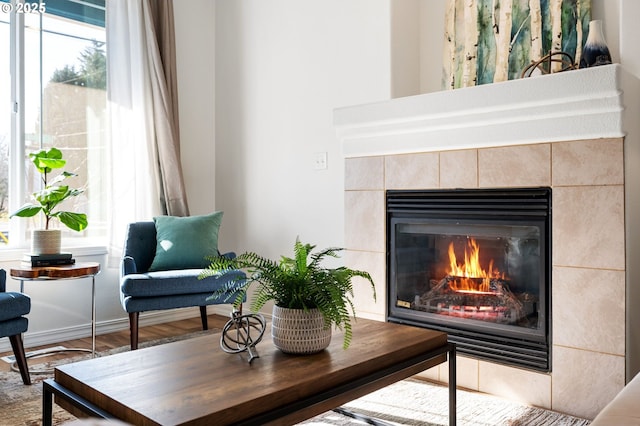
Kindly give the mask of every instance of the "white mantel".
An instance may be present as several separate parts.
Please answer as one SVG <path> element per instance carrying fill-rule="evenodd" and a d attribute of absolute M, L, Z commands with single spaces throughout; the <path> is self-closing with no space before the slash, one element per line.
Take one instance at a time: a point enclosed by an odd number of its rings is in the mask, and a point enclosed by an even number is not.
<path fill-rule="evenodd" d="M 334 111 L 334 124 L 345 158 L 504 146 L 575 140 L 623 137 L 622 67 L 618 64 L 613 65 L 591 68 L 448 91 L 438 92 L 363 105 L 341 108 Z"/>

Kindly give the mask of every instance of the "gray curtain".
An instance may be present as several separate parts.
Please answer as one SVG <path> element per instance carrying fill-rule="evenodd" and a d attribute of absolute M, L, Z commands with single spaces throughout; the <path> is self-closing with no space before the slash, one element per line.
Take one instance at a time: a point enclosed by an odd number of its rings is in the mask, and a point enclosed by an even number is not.
<path fill-rule="evenodd" d="M 153 101 L 153 112 L 156 129 L 156 139 L 160 180 L 160 202 L 164 209 L 165 214 L 177 216 L 189 216 L 189 211 L 183 177 L 180 154 L 178 100 L 176 62 L 175 34 L 173 8 L 173 0 L 144 0 L 143 4 L 145 28 L 150 67 L 149 72 Z"/>

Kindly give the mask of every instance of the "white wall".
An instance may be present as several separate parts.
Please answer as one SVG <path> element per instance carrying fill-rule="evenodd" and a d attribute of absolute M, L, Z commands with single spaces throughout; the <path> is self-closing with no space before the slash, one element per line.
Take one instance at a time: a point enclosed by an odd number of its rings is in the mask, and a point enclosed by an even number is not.
<path fill-rule="evenodd" d="M 445 5 L 446 1 L 442 0 L 435 1 L 421 0 L 420 3 L 419 14 L 421 23 L 419 36 L 420 44 L 420 93 L 429 93 L 442 90 L 442 71 L 445 19 Z"/>
<path fill-rule="evenodd" d="M 215 19 L 215 3 L 210 0 L 190 0 L 187 7 L 184 2 L 176 1 L 174 5 L 174 15 L 176 34 L 176 54 L 178 79 L 181 153 L 184 177 L 190 211 L 192 215 L 209 213 L 215 210 L 215 132 L 214 85 L 215 63 L 214 47 L 215 35 L 213 23 Z"/>
<path fill-rule="evenodd" d="M 391 64 L 391 97 L 395 98 L 415 95 L 419 93 L 421 68 L 420 59 L 421 37 L 419 36 L 421 15 L 416 11 L 419 11 L 420 0 L 393 0 L 391 4 L 391 44 L 390 48 Z"/>
<path fill-rule="evenodd" d="M 332 123 L 333 109 L 340 106 L 388 99 L 390 95 L 390 6 L 388 0 L 334 0 L 312 1 L 278 0 L 217 0 L 216 6 L 216 207 L 225 211 L 221 240 L 222 249 L 258 251 L 277 260 L 281 254 L 290 254 L 296 237 L 320 247 L 343 245 L 343 161 Z M 328 170 L 314 170 L 314 153 L 328 152 Z"/>

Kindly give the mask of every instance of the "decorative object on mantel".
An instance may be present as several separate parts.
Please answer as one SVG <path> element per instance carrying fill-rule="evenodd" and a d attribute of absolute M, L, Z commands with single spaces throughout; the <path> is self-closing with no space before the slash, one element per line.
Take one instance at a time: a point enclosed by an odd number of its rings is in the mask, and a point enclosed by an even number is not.
<path fill-rule="evenodd" d="M 553 52 L 546 55 L 539 60 L 531 63 L 521 72 L 521 78 L 531 77 L 533 76 L 549 74 L 554 63 L 559 62 L 561 66 L 560 72 L 570 70 L 574 70 L 577 68 L 573 57 L 568 53 L 560 51 L 561 52 Z"/>
<path fill-rule="evenodd" d="M 587 40 L 583 50 L 583 54 L 580 63 L 580 68 L 586 68 L 596 66 L 612 64 L 612 59 L 604 37 L 602 22 L 601 20 L 594 20 L 589 23 L 589 32 Z"/>
<path fill-rule="evenodd" d="M 64 167 L 66 163 L 59 149 L 54 147 L 28 154 L 37 171 L 42 175 L 42 189 L 32 194 L 34 203 L 28 203 L 24 205 L 10 216 L 31 217 L 41 212 L 45 215 L 45 228 L 32 231 L 31 255 L 53 254 L 60 253 L 61 241 L 61 229 L 50 229 L 51 219 L 56 218 L 67 227 L 75 231 L 83 231 L 88 225 L 86 214 L 66 211 L 56 211 L 57 207 L 65 200 L 82 194 L 84 190 L 71 188 L 61 183 L 68 178 L 78 176 L 74 173 L 64 171 L 50 181 L 49 174 L 54 169 L 58 169 Z"/>
<path fill-rule="evenodd" d="M 262 339 L 266 326 L 266 322 L 264 318 L 261 314 L 256 314 L 242 315 L 240 311 L 234 310 L 232 313 L 232 317 L 225 325 L 221 334 L 220 344 L 223 351 L 232 354 L 240 353 L 245 351 L 249 353 L 248 361 L 250 365 L 254 359 L 260 357 L 255 347 Z"/>
<path fill-rule="evenodd" d="M 369 273 L 364 271 L 351 269 L 347 267 L 327 268 L 319 264 L 327 257 L 336 257 L 341 248 L 329 248 L 313 253 L 315 245 L 305 244 L 296 239 L 293 258 L 282 256 L 279 263 L 252 252 L 246 252 L 233 259 L 222 257 L 210 257 L 211 263 L 201 274 L 201 278 L 212 276 L 220 277 L 243 268 L 247 271 L 247 278 L 230 279 L 223 287 L 210 297 L 216 299 L 224 295 L 235 298 L 233 303 L 236 309 L 242 304 L 251 285 L 257 283 L 250 306 L 252 312 L 257 312 L 269 301 L 274 301 L 272 329 L 273 343 L 284 353 L 309 354 L 324 350 L 330 343 L 332 325 L 344 330 L 343 348 L 348 348 L 352 338 L 351 313 L 355 318 L 352 278 L 361 277 L 370 284 L 375 301 L 375 285 Z"/>
<path fill-rule="evenodd" d="M 538 61 L 551 52 L 566 52 L 579 62 L 582 56 L 582 47 L 586 40 L 587 34 L 584 30 L 591 19 L 591 0 L 503 0 L 499 2 L 492 0 L 447 0 L 445 15 L 445 25 L 443 63 L 443 89 L 451 89 L 486 84 L 520 78 L 522 70 L 530 64 Z M 562 62 L 553 61 L 550 72 L 554 73 L 563 70 Z"/>

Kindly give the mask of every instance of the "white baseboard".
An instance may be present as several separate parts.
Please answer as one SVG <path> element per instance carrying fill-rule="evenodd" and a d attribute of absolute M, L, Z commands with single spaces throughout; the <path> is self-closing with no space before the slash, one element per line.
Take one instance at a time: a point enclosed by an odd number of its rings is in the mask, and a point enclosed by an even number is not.
<path fill-rule="evenodd" d="M 91 324 L 87 323 L 82 325 L 38 332 L 28 332 L 23 335 L 25 350 L 29 348 L 44 345 L 55 344 L 61 342 L 89 337 L 91 336 Z M 184 308 L 165 311 L 156 311 L 141 313 L 139 320 L 139 326 L 141 327 L 196 317 L 199 317 L 199 310 L 195 308 Z M 129 329 L 128 316 L 114 320 L 100 321 L 96 323 L 96 335 L 100 335 Z M 208 307 L 208 314 L 216 314 L 228 317 L 231 311 L 229 305 L 213 305 Z M 7 339 L 0 339 L 0 352 L 8 352 L 12 351 L 8 337 Z"/>

